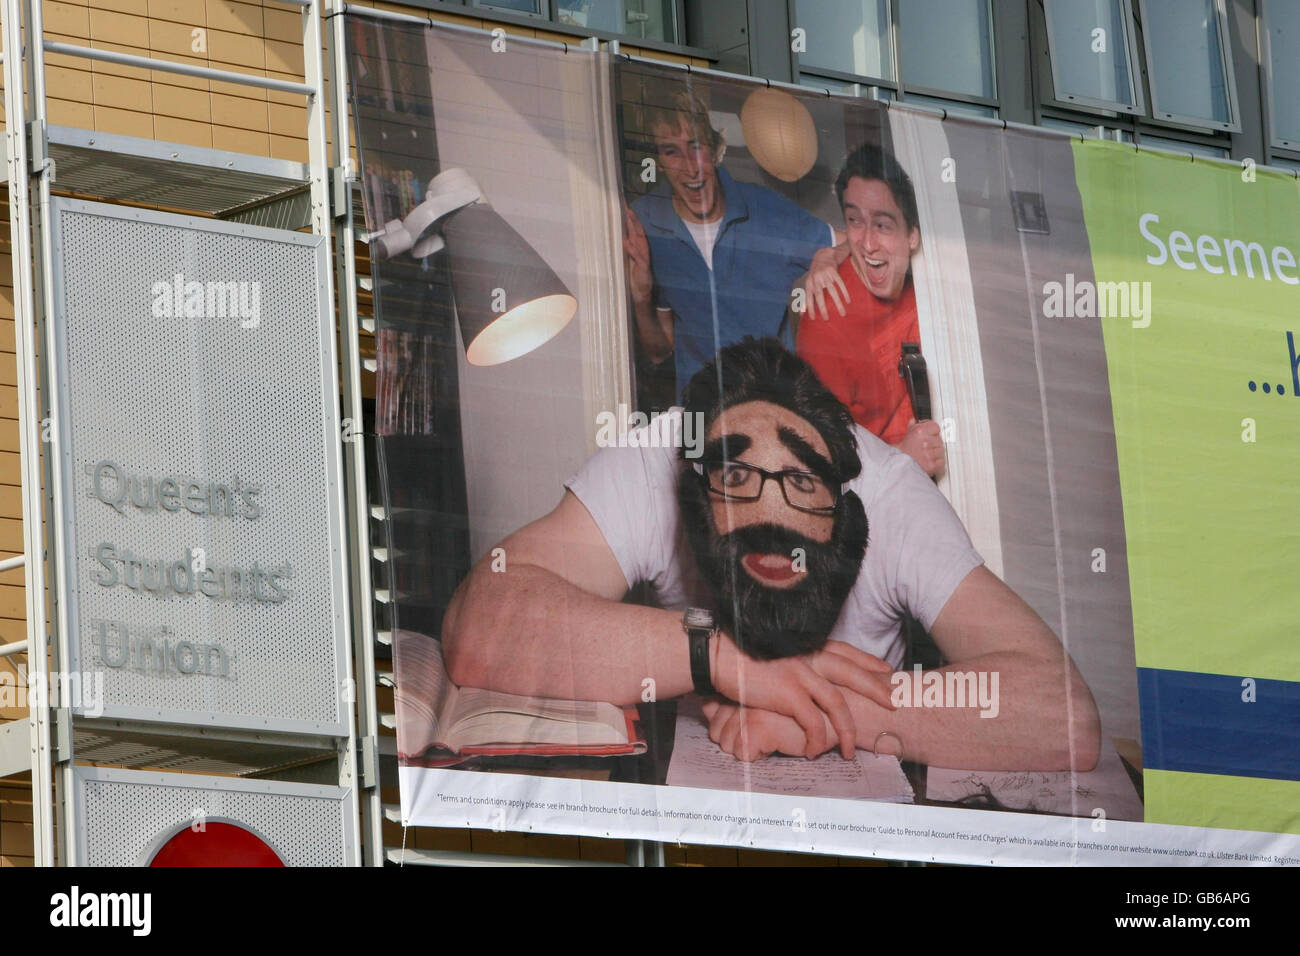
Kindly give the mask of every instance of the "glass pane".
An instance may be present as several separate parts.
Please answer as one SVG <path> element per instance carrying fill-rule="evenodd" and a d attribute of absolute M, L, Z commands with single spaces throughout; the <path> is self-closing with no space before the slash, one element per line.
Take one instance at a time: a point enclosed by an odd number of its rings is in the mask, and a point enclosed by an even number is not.
<path fill-rule="evenodd" d="M 893 80 L 894 72 L 889 37 L 888 3 L 884 0 L 801 0 L 796 9 L 796 26 L 805 30 L 806 50 L 798 52 L 801 65 L 827 68 L 858 75 Z"/>
<path fill-rule="evenodd" d="M 1300 55 L 1300 4 L 1290 0 L 1270 0 L 1266 8 L 1268 37 L 1271 65 L 1271 75 L 1273 138 L 1300 143 Z"/>
<path fill-rule="evenodd" d="M 1156 115 L 1165 113 L 1223 123 L 1231 121 L 1216 0 L 1146 0 L 1144 28 L 1151 62 L 1148 66 Z"/>
<path fill-rule="evenodd" d="M 904 84 L 991 98 L 995 96 L 994 75 L 988 0 L 904 0 L 899 7 L 900 56 Z"/>
<path fill-rule="evenodd" d="M 1066 101 L 1077 97 L 1129 106 L 1135 106 L 1131 89 L 1130 55 L 1124 14 L 1119 0 L 1046 0 L 1045 8 L 1052 41 L 1053 69 L 1057 99 Z"/>
<path fill-rule="evenodd" d="M 672 0 L 556 0 L 555 6 L 557 22 L 577 27 L 626 35 L 637 38 L 676 42 L 676 31 L 674 19 L 674 5 Z"/>
<path fill-rule="evenodd" d="M 919 105 L 945 109 L 950 114 L 967 115 L 996 118 L 999 113 L 995 108 L 921 95 L 909 92 L 905 91 L 905 104 Z"/>
<path fill-rule="evenodd" d="M 1228 158 L 1228 152 L 1226 148 L 1213 147 L 1174 139 L 1143 134 L 1140 141 L 1140 146 L 1183 153 L 1187 153 L 1214 158 Z"/>

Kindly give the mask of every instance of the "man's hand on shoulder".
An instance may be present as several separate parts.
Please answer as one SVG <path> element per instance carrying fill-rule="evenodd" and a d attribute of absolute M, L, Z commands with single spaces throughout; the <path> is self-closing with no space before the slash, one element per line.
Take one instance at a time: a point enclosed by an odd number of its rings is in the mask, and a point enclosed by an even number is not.
<path fill-rule="evenodd" d="M 830 304 L 826 301 L 828 294 L 842 318 L 846 315 L 846 306 L 850 297 L 847 287 L 839 272 L 839 266 L 847 256 L 847 244 L 841 253 L 841 247 L 825 247 L 814 253 L 803 283 L 805 314 L 809 320 L 831 320 Z"/>

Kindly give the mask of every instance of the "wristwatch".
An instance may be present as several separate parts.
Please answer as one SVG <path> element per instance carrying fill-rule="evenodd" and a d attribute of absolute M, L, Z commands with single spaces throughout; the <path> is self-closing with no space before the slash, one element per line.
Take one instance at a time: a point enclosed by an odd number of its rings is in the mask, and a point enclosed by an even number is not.
<path fill-rule="evenodd" d="M 718 629 L 711 611 L 688 606 L 683 615 L 683 626 L 688 638 L 691 673 L 695 691 L 700 697 L 716 696 L 717 692 L 711 681 L 709 650 L 709 639 L 717 633 Z"/>

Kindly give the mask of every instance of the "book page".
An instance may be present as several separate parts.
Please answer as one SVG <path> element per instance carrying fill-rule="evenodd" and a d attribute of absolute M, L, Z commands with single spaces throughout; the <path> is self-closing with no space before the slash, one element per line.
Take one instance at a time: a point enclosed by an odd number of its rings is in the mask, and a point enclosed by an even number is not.
<path fill-rule="evenodd" d="M 442 741 L 440 715 L 456 693 L 456 689 L 446 674 L 440 642 L 420 633 L 398 630 L 394 635 L 394 653 L 396 673 L 401 675 L 394 693 L 399 753 L 405 756 L 415 757 Z"/>
<path fill-rule="evenodd" d="M 853 760 L 844 760 L 836 749 L 813 760 L 775 755 L 747 764 L 726 753 L 710 739 L 699 698 L 692 696 L 679 701 L 674 745 L 666 781 L 669 785 L 713 789 L 735 790 L 773 794 L 876 800 L 910 804 L 915 797 L 897 758 L 887 755 L 876 756 L 860 749 Z"/>
<path fill-rule="evenodd" d="M 522 696 L 475 688 L 461 688 L 454 708 L 447 718 L 446 743 L 457 751 L 466 746 L 481 746 L 503 744 L 544 744 L 562 746 L 581 746 L 623 744 L 628 742 L 626 719 L 622 710 L 609 703 L 582 701 L 566 701 Z"/>

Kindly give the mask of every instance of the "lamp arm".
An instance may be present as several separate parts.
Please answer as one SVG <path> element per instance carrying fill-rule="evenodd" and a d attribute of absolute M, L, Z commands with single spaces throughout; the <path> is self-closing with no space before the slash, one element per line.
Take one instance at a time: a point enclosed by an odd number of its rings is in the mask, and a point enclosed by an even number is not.
<path fill-rule="evenodd" d="M 435 232 L 426 236 L 440 219 L 472 203 L 483 201 L 482 190 L 466 170 L 454 168 L 444 171 L 434 178 L 428 187 L 425 200 L 417 206 L 402 220 L 393 220 L 385 224 L 383 231 L 374 237 L 380 258 L 390 258 L 409 250 L 415 259 L 423 258 L 442 248 L 443 238 Z"/>

